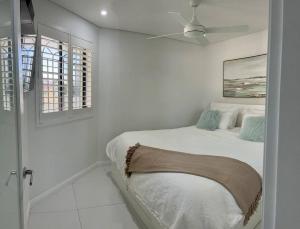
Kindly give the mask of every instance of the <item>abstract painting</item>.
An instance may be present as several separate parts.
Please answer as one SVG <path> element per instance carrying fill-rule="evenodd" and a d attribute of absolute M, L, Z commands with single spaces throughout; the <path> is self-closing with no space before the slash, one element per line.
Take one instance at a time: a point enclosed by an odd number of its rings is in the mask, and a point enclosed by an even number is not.
<path fill-rule="evenodd" d="M 264 98 L 266 95 L 266 86 L 267 64 L 267 54 L 243 58 L 231 60 L 227 60 L 223 62 L 223 97 L 248 98 Z"/>

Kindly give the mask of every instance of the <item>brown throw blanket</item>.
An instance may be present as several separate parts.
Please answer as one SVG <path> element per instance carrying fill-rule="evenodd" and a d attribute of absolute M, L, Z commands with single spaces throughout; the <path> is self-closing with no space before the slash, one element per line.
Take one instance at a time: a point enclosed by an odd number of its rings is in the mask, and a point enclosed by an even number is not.
<path fill-rule="evenodd" d="M 205 177 L 213 180 L 224 186 L 233 196 L 245 216 L 244 224 L 245 226 L 256 209 L 262 194 L 262 180 L 260 176 L 252 167 L 245 163 L 235 159 L 220 156 L 198 155 L 183 153 L 144 146 L 137 144 L 134 146 L 129 148 L 126 159 L 126 167 L 125 172 L 128 177 L 130 177 L 132 173 L 145 173 L 164 172 L 185 173 Z"/>

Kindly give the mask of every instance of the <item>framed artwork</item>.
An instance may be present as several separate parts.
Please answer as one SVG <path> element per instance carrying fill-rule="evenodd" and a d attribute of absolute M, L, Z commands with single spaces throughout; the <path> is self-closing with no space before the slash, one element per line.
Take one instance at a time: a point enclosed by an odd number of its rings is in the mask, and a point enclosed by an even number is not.
<path fill-rule="evenodd" d="M 223 97 L 244 98 L 262 98 L 266 97 L 267 63 L 267 54 L 263 54 L 261 55 L 249 57 L 223 61 Z"/>

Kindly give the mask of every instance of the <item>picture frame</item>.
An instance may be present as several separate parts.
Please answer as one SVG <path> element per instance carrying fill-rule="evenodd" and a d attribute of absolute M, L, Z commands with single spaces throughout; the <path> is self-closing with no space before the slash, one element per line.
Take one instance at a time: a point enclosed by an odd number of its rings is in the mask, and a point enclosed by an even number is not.
<path fill-rule="evenodd" d="M 266 98 L 267 67 L 267 53 L 258 55 L 240 58 L 228 60 L 223 61 L 223 97 L 236 98 Z"/>

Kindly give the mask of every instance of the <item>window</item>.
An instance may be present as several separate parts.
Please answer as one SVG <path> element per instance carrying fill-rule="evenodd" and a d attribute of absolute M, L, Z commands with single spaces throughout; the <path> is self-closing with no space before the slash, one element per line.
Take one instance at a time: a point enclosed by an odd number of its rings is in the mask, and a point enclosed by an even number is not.
<path fill-rule="evenodd" d="M 12 39 L 5 37 L 7 38 L 0 38 L 0 93 L 1 97 L 0 100 L 0 104 L 1 110 L 8 111 L 12 110 L 14 106 L 14 87 L 13 62 L 13 56 Z M 21 41 L 22 53 L 22 68 L 24 87 L 25 92 L 30 90 L 32 86 L 33 62 L 35 51 L 35 43 L 36 39 L 35 35 L 27 35 L 22 37 Z"/>
<path fill-rule="evenodd" d="M 80 118 L 90 117 L 93 106 L 92 101 L 92 53 L 93 47 L 91 43 L 66 33 L 55 30 L 46 26 L 39 25 L 38 30 L 39 31 L 37 39 L 39 45 L 38 54 L 40 56 L 38 65 L 39 72 L 37 80 L 38 85 L 37 96 L 37 106 L 40 106 L 37 110 L 37 121 L 39 125 L 46 125 L 55 123 L 59 123 Z"/>
<path fill-rule="evenodd" d="M 72 66 L 73 70 L 72 74 L 73 78 L 72 77 L 73 85 L 72 83 L 73 91 L 73 108 L 74 110 L 86 108 L 90 108 L 92 106 L 91 99 L 92 95 L 92 91 L 91 62 L 92 54 L 91 50 L 77 46 L 72 46 L 72 62 L 73 60 Z"/>
<path fill-rule="evenodd" d="M 12 43 L 11 39 L 7 38 L 0 38 L 0 91 L 1 95 L 0 102 L 0 109 L 6 111 L 11 111 L 14 107 L 14 87 L 13 66 L 13 60 Z"/>
<path fill-rule="evenodd" d="M 42 81 L 41 85 L 42 91 L 41 105 L 42 113 L 49 113 L 63 111 L 67 111 L 69 106 L 68 102 L 68 51 L 69 47 L 67 42 L 64 42 L 44 36 L 41 36 L 41 69 Z"/>
<path fill-rule="evenodd" d="M 27 92 L 31 90 L 33 86 L 33 82 L 34 64 L 35 49 L 36 39 L 36 35 L 23 35 L 21 39 L 22 55 L 22 66 L 23 82 L 24 92 Z"/>

